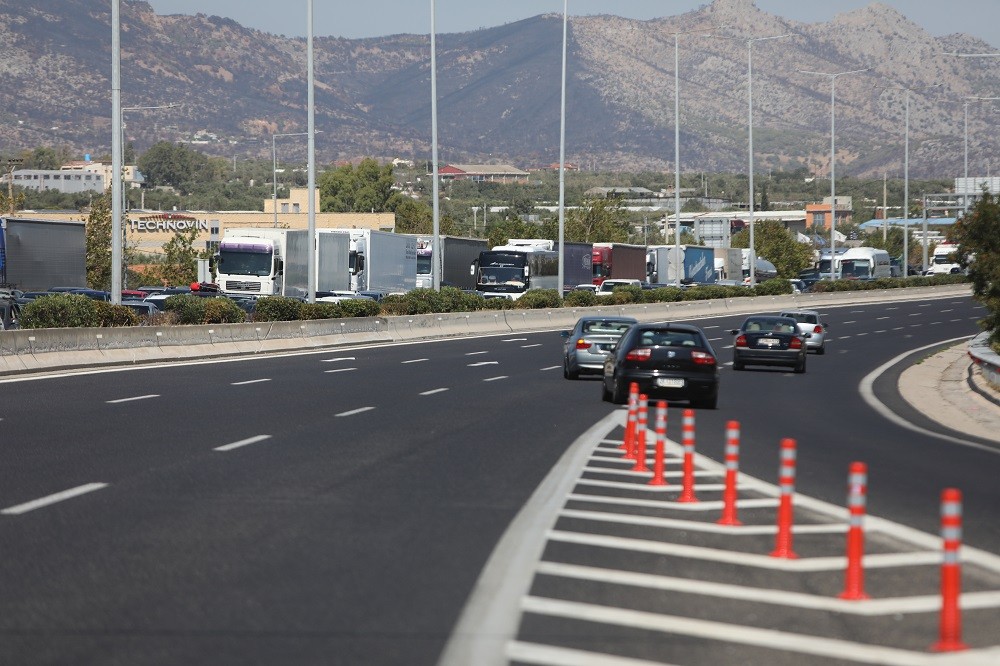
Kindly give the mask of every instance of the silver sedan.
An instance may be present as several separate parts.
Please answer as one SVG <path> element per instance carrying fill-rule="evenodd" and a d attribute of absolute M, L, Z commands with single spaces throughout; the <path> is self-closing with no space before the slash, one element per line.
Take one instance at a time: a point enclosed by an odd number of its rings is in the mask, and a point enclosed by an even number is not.
<path fill-rule="evenodd" d="M 564 378 L 576 380 L 582 374 L 602 374 L 604 362 L 611 350 L 625 331 L 638 321 L 630 317 L 586 316 L 579 319 L 571 331 L 563 331 L 561 334 L 564 339 Z"/>
<path fill-rule="evenodd" d="M 806 340 L 807 350 L 813 350 L 819 355 L 825 354 L 825 342 L 828 326 L 822 319 L 820 313 L 814 310 L 797 309 L 780 311 L 779 316 L 792 318 L 796 320 L 799 331 L 803 334 L 811 334 Z"/>

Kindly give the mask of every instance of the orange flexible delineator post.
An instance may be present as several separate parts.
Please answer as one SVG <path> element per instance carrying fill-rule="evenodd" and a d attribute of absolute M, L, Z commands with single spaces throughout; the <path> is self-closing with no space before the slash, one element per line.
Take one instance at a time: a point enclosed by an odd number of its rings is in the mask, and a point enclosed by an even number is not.
<path fill-rule="evenodd" d="M 683 458 L 683 480 L 682 491 L 677 501 L 687 503 L 698 502 L 694 490 L 694 464 L 695 442 L 695 420 L 694 409 L 685 409 L 683 413 L 682 432 Z"/>
<path fill-rule="evenodd" d="M 847 535 L 847 566 L 845 576 L 845 587 L 839 598 L 847 600 L 862 600 L 870 598 L 864 591 L 863 559 L 864 547 L 864 538 L 863 523 L 866 510 L 867 480 L 867 465 L 862 462 L 853 462 L 849 469 L 848 492 L 849 524 Z"/>
<path fill-rule="evenodd" d="M 738 519 L 736 506 L 737 496 L 737 481 L 739 461 L 740 425 L 738 421 L 728 421 L 726 435 L 725 460 L 726 473 L 723 497 L 723 508 L 722 515 L 716 524 L 738 526 L 742 524 Z"/>
<path fill-rule="evenodd" d="M 660 400 L 657 405 L 655 428 L 656 435 L 653 476 L 647 485 L 658 486 L 663 486 L 667 485 L 664 474 L 665 462 L 664 464 L 667 419 L 667 413 L 668 409 L 666 401 Z"/>
<path fill-rule="evenodd" d="M 941 589 L 942 603 L 940 615 L 940 632 L 938 642 L 931 646 L 931 650 L 938 652 L 966 650 L 968 646 L 962 642 L 961 613 L 959 606 L 960 586 L 960 573 L 959 550 L 962 538 L 962 495 L 960 490 L 951 488 L 943 490 L 941 501 L 941 534 L 943 542 L 943 559 L 941 569 Z"/>
<path fill-rule="evenodd" d="M 640 394 L 638 404 L 638 410 L 637 431 L 635 439 L 635 443 L 634 457 L 635 463 L 632 469 L 633 472 L 648 472 L 649 470 L 646 460 L 647 454 L 646 452 L 647 448 L 646 444 L 648 427 L 648 396 L 645 394 Z"/>
<path fill-rule="evenodd" d="M 792 550 L 793 496 L 795 491 L 796 459 L 796 440 L 789 438 L 781 440 L 779 476 L 780 494 L 780 500 L 777 515 L 777 532 L 775 549 L 770 553 L 770 557 L 793 559 L 798 557 Z"/>
<path fill-rule="evenodd" d="M 639 391 L 637 383 L 633 382 L 630 387 L 628 406 L 628 412 L 624 439 L 620 448 L 625 452 L 627 457 L 632 449 L 635 432 Z"/>

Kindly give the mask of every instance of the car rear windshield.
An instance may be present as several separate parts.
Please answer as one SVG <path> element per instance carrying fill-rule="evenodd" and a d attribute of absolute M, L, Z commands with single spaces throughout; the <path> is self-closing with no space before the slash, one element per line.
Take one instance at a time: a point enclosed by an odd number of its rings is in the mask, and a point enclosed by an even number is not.
<path fill-rule="evenodd" d="M 583 329 L 583 333 L 604 334 L 622 334 L 631 326 L 630 322 L 593 321 L 584 324 Z"/>
<path fill-rule="evenodd" d="M 702 347 L 701 336 L 695 332 L 669 330 L 665 330 L 647 330 L 642 332 L 639 341 L 639 346 L 646 347 L 666 346 L 683 347 Z"/>
<path fill-rule="evenodd" d="M 817 316 L 813 314 L 797 313 L 784 313 L 783 316 L 794 318 L 797 322 L 802 323 L 816 324 L 818 320 Z"/>
<path fill-rule="evenodd" d="M 791 324 L 786 320 L 770 319 L 756 319 L 747 321 L 745 329 L 748 332 L 764 332 L 787 333 L 792 333 L 796 332 L 796 327 Z"/>

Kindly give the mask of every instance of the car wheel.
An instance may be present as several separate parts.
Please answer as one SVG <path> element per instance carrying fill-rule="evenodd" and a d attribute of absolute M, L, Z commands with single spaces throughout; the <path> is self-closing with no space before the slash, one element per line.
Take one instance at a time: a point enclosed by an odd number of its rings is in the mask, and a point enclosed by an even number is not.
<path fill-rule="evenodd" d="M 615 404 L 626 404 L 628 396 L 626 389 L 621 382 L 616 379 L 613 382 L 612 402 Z"/>
<path fill-rule="evenodd" d="M 606 385 L 606 381 L 602 378 L 601 385 L 602 383 L 602 400 L 605 402 L 612 402 L 612 397 L 613 399 L 612 393 L 608 390 Z"/>
<path fill-rule="evenodd" d="M 570 371 L 568 363 L 564 361 L 564 378 L 571 380 L 577 380 L 579 377 L 579 371 Z"/>
<path fill-rule="evenodd" d="M 732 367 L 733 371 L 740 371 L 744 370 L 745 366 L 743 362 L 734 360 Z"/>
<path fill-rule="evenodd" d="M 802 374 L 806 372 L 806 361 L 804 356 L 796 365 L 794 368 L 794 372 L 798 374 Z"/>
<path fill-rule="evenodd" d="M 821 346 L 816 350 L 816 354 L 819 355 L 824 355 L 825 353 L 825 345 L 822 346 Z"/>

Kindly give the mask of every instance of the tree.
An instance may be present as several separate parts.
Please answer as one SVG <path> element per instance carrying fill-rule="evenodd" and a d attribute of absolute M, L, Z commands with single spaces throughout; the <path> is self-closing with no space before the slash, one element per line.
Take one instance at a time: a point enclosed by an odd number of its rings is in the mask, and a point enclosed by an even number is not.
<path fill-rule="evenodd" d="M 184 145 L 163 141 L 155 144 L 141 156 L 137 164 L 149 187 L 164 186 L 172 186 L 187 194 L 197 181 L 209 181 L 219 179 L 219 166 L 211 166 L 209 157 Z"/>
<path fill-rule="evenodd" d="M 767 211 L 771 210 L 767 187 L 767 183 L 763 183 L 761 187 L 761 194 L 759 210 L 762 211 Z"/>
<path fill-rule="evenodd" d="M 196 261 L 199 257 L 199 253 L 193 248 L 198 232 L 194 227 L 182 232 L 176 232 L 173 238 L 163 246 L 164 254 L 164 260 L 160 268 L 161 273 L 160 277 L 168 284 L 175 285 L 185 285 L 197 280 L 197 268 Z"/>
<path fill-rule="evenodd" d="M 375 159 L 365 158 L 356 168 L 349 164 L 324 172 L 319 179 L 318 186 L 320 193 L 320 210 L 326 212 L 383 212 L 392 211 L 398 203 L 399 195 L 393 191 L 393 166 L 390 162 L 381 167 Z"/>
<path fill-rule="evenodd" d="M 985 192 L 970 213 L 959 219 L 947 233 L 949 240 L 958 244 L 960 263 L 962 267 L 967 269 L 973 288 L 973 296 L 987 308 L 987 316 L 979 323 L 985 330 L 990 331 L 990 342 L 996 348 L 1000 343 L 1000 200 Z"/>
<path fill-rule="evenodd" d="M 622 207 L 621 199 L 597 199 L 584 202 L 584 205 L 580 208 L 567 211 L 564 234 L 567 241 L 590 242 L 615 242 L 628 243 L 630 228 L 626 212 Z"/>
<path fill-rule="evenodd" d="M 811 244 L 801 243 L 779 222 L 771 220 L 755 221 L 755 252 L 758 257 L 770 261 L 777 268 L 779 277 L 794 278 L 798 276 L 799 272 L 809 267 L 813 262 L 813 252 Z M 733 234 L 731 243 L 733 248 L 749 248 L 749 229 Z"/>
<path fill-rule="evenodd" d="M 93 289 L 110 290 L 112 281 L 112 261 L 111 252 L 112 230 L 112 210 L 111 193 L 110 189 L 94 200 L 85 227 L 85 243 L 87 282 L 87 286 Z"/>

